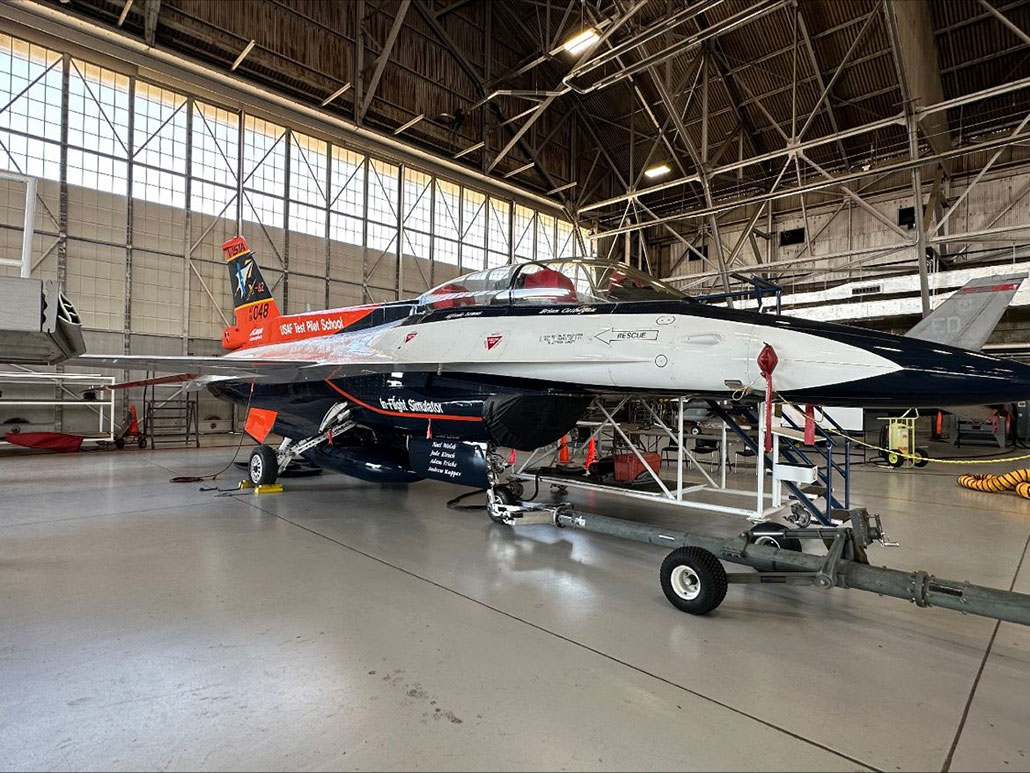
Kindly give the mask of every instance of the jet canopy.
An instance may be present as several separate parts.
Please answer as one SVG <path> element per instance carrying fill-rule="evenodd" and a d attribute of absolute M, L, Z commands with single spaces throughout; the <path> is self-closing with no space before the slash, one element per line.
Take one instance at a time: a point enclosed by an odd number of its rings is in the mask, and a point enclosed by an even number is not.
<path fill-rule="evenodd" d="M 418 299 L 418 306 L 424 310 L 431 310 L 490 305 L 587 305 L 631 302 L 681 300 L 687 298 L 682 293 L 642 272 L 620 263 L 592 260 L 557 259 L 504 266 L 464 275 L 431 289 Z"/>

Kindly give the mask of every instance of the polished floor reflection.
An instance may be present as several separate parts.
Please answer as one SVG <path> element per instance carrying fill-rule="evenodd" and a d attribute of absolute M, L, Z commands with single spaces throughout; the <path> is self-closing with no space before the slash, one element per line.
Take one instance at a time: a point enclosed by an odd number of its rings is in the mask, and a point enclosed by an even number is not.
<path fill-rule="evenodd" d="M 490 523 L 483 514 L 445 509 L 457 489 L 435 482 L 385 488 L 334 475 L 286 481 L 287 493 L 256 497 L 167 482 L 173 473 L 219 469 L 233 449 L 0 458 L 0 769 L 66 769 L 733 769 L 1030 770 L 1030 630 L 854 592 L 762 587 L 732 588 L 722 607 L 707 619 L 682 615 L 664 601 L 656 577 L 663 552 L 652 547 L 537 525 L 515 530 Z M 900 549 L 874 549 L 876 562 L 1030 593 L 1026 567 L 1019 573 L 1030 533 L 1030 501 L 957 489 L 950 469 L 913 472 L 864 468 L 855 474 L 857 498 L 881 515 Z M 729 534 L 742 525 L 729 517 L 685 514 L 671 508 L 580 499 L 590 509 Z"/>

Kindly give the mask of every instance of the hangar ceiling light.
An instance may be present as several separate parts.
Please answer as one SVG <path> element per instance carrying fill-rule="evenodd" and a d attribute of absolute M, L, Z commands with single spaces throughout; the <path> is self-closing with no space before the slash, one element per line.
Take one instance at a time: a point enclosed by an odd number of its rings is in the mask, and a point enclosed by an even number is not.
<path fill-rule="evenodd" d="M 565 51 L 573 55 L 577 55 L 581 53 L 598 41 L 599 36 L 596 30 L 592 28 L 588 28 L 566 41 L 563 47 Z"/>
<path fill-rule="evenodd" d="M 647 178 L 652 179 L 663 176 L 669 173 L 672 170 L 668 164 L 663 162 L 649 168 L 644 171 L 644 174 Z"/>

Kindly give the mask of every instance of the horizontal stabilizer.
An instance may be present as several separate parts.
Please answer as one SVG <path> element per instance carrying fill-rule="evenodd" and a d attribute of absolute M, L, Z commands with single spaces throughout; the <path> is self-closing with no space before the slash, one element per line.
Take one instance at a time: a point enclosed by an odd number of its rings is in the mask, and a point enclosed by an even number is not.
<path fill-rule="evenodd" d="M 906 333 L 906 337 L 977 351 L 985 344 L 1026 276 L 1024 273 L 979 278 L 971 280 L 945 300 L 940 306 Z"/>

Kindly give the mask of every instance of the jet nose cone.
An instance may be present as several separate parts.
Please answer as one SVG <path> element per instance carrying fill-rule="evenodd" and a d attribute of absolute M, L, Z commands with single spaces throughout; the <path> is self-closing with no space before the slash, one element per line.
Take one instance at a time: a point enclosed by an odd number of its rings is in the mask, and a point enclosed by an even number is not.
<path fill-rule="evenodd" d="M 1030 397 L 1030 366 L 978 353 L 924 341 L 881 334 L 849 331 L 844 340 L 851 346 L 877 355 L 895 366 L 892 371 L 853 380 L 845 380 L 802 391 L 791 396 L 816 403 L 875 407 L 933 408 L 943 406 L 979 405 L 1015 402 Z"/>
<path fill-rule="evenodd" d="M 900 366 L 900 370 L 882 377 L 882 383 L 872 385 L 884 404 L 891 403 L 898 406 L 927 408 L 943 406 L 978 405 L 1012 402 L 1030 397 L 1030 366 L 1004 360 L 991 356 L 936 344 L 905 339 L 900 351 L 887 356 Z"/>

